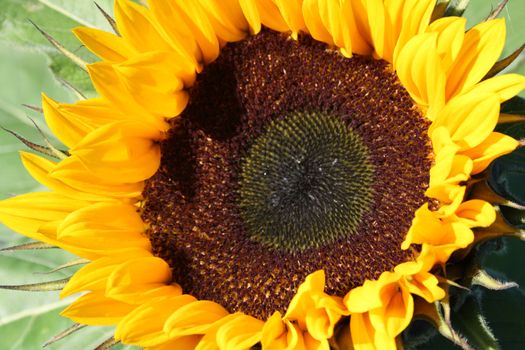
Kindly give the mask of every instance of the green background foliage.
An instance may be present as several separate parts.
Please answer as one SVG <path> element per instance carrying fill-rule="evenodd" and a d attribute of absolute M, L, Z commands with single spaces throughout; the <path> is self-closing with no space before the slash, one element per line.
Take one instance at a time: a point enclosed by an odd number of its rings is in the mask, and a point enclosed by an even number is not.
<path fill-rule="evenodd" d="M 64 78 L 90 97 L 95 94 L 86 74 L 59 54 L 38 32 L 28 20 L 30 19 L 58 40 L 68 49 L 90 63 L 97 59 L 83 47 L 70 32 L 71 28 L 82 25 L 110 30 L 109 26 L 92 1 L 84 0 L 0 0 L 0 125 L 23 135 L 28 139 L 39 142 L 40 137 L 31 124 L 30 118 L 34 119 L 52 141 L 59 144 L 46 127 L 41 114 L 25 108 L 22 104 L 40 106 L 40 93 L 44 92 L 55 99 L 66 102 L 73 102 L 76 96 L 59 81 Z M 0 290 L 0 349 L 39 349 L 46 340 L 71 325 L 71 321 L 57 315 L 72 299 L 59 300 L 56 292 L 29 293 Z M 75 258 L 70 254 L 57 250 L 0 253 L 0 284 L 23 284 L 64 278 L 72 272 L 75 268 L 47 275 L 34 273 L 44 272 Z M 18 151 L 25 147 L 9 134 L 0 131 L 0 162 L 1 168 L 0 199 L 27 192 L 45 190 L 25 172 L 19 160 Z M 525 286 L 525 243 L 510 239 L 504 254 L 494 253 L 487 257 L 487 265 L 507 278 L 517 281 Z M 502 14 L 507 19 L 507 35 L 504 56 L 512 52 L 522 44 L 525 37 L 525 26 L 522 19 L 525 14 L 525 0 L 511 0 Z M 66 340 L 49 346 L 50 350 L 67 349 L 91 349 L 112 335 L 112 329 L 107 327 L 89 327 L 83 329 Z M 471 26 L 483 19 L 499 1 L 493 0 L 472 0 L 465 14 Z M 0 248 L 23 243 L 26 239 L 11 232 L 6 227 L 0 227 Z M 525 73 L 525 56 L 521 56 L 507 71 Z M 496 310 L 490 309 L 489 322 L 509 322 Z M 112 14 L 112 0 L 97 0 L 98 4 L 108 12 Z"/>

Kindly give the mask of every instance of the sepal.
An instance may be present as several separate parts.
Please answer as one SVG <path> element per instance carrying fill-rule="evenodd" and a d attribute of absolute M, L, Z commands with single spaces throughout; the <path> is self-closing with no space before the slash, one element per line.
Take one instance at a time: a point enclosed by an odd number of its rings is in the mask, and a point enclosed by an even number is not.
<path fill-rule="evenodd" d="M 15 285 L 0 285 L 0 289 L 5 289 L 23 291 L 39 292 L 44 291 L 57 291 L 61 290 L 67 283 L 70 277 L 62 279 L 51 281 L 36 283 L 31 284 Z"/>
<path fill-rule="evenodd" d="M 74 333 L 83 328 L 87 326 L 87 325 L 80 324 L 78 323 L 74 323 L 74 324 L 60 332 L 60 333 L 54 336 L 43 344 L 42 347 L 44 348 L 57 342 Z"/>

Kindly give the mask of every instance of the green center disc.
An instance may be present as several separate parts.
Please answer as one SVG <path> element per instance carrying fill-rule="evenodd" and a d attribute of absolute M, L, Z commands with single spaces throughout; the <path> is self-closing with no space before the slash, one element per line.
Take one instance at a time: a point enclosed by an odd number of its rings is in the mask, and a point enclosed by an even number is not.
<path fill-rule="evenodd" d="M 360 136 L 338 118 L 322 113 L 294 113 L 280 120 L 273 121 L 264 133 L 256 139 L 243 159 L 240 183 L 240 211 L 249 238 L 269 248 L 294 252 L 323 246 L 355 233 L 363 216 L 367 211 L 372 201 L 374 168 L 369 159 L 368 151 Z"/>

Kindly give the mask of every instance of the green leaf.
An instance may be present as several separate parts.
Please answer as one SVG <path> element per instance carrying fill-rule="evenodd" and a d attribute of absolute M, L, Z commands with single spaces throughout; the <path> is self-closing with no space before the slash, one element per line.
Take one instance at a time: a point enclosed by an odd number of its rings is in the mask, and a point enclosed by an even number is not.
<path fill-rule="evenodd" d="M 515 288 L 501 291 L 493 291 L 484 289 L 481 293 L 481 302 L 483 312 L 489 321 L 489 324 L 500 344 L 502 349 L 525 349 L 525 296 L 522 290 Z"/>
<path fill-rule="evenodd" d="M 462 16 L 469 4 L 470 0 L 450 0 L 445 12 L 445 16 Z"/>
<path fill-rule="evenodd" d="M 60 13 L 84 26 L 93 27 L 105 30 L 106 31 L 111 31 L 111 27 L 95 6 L 94 1 L 82 1 L 60 0 L 37 0 L 41 3 Z M 111 15 L 113 14 L 113 0 L 97 0 L 96 3 L 108 13 Z"/>
<path fill-rule="evenodd" d="M 0 44 L 13 48 L 24 48 L 29 50 L 45 52 L 51 59 L 49 64 L 55 74 L 78 88 L 89 95 L 94 95 L 94 90 L 87 73 L 78 68 L 75 64 L 58 52 L 38 31 L 28 20 L 29 18 L 47 33 L 60 42 L 65 48 L 74 53 L 85 61 L 90 62 L 97 60 L 76 38 L 71 32 L 72 28 L 82 25 L 92 26 L 110 30 L 110 26 L 92 1 L 21 0 L 0 0 L 2 8 L 0 15 Z M 104 0 L 99 3 L 105 9 L 110 11 L 112 1 Z"/>
<path fill-rule="evenodd" d="M 496 127 L 496 131 L 497 131 L 510 136 L 514 138 L 519 140 L 525 138 L 525 122 L 517 122 L 515 123 L 508 123 L 500 124 Z"/>
<path fill-rule="evenodd" d="M 488 182 L 491 188 L 499 195 L 521 205 L 525 205 L 525 147 L 521 147 L 512 152 L 497 159 L 492 163 L 489 169 Z"/>
<path fill-rule="evenodd" d="M 501 112 L 503 113 L 514 114 L 525 115 L 525 99 L 521 97 L 517 96 L 503 103 L 501 107 Z"/>
<path fill-rule="evenodd" d="M 525 230 L 525 210 L 520 210 L 518 209 L 505 206 L 500 206 L 500 210 L 505 219 L 506 219 L 508 223 L 520 229 Z"/>
<path fill-rule="evenodd" d="M 464 302 L 460 309 L 452 313 L 452 325 L 460 334 L 466 338 L 468 344 L 474 349 L 494 350 L 501 349 L 493 333 L 482 314 L 477 299 L 473 297 L 468 297 Z"/>

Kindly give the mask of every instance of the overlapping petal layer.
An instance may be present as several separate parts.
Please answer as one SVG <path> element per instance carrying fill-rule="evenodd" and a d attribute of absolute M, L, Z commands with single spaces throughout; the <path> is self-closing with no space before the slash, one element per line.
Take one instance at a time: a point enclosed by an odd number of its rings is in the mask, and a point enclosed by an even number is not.
<path fill-rule="evenodd" d="M 503 46 L 505 31 L 503 19 L 486 21 L 465 32 L 465 20 L 457 17 L 441 18 L 429 24 L 435 0 L 227 0 L 172 1 L 150 0 L 147 8 L 129 0 L 116 0 L 115 13 L 120 36 L 86 28 L 75 28 L 76 37 L 104 61 L 88 66 L 91 79 L 101 97 L 70 104 L 61 104 L 44 95 L 42 102 L 47 122 L 55 134 L 70 150 L 67 158 L 58 162 L 26 153 L 20 154 L 29 174 L 54 192 L 27 194 L 0 202 L 0 218 L 7 226 L 31 238 L 54 244 L 93 261 L 76 273 L 62 292 L 62 296 L 89 290 L 62 313 L 78 322 L 93 325 L 117 325 L 115 339 L 153 349 L 246 349 L 260 342 L 264 349 L 328 349 L 335 325 L 343 317 L 351 315 L 350 328 L 355 349 L 394 349 L 396 337 L 406 328 L 412 318 L 415 295 L 431 303 L 445 296 L 431 270 L 437 264 L 445 264 L 453 252 L 473 242 L 473 228 L 489 226 L 495 219 L 495 211 L 489 203 L 479 200 L 465 201 L 465 181 L 486 169 L 492 160 L 518 147 L 516 140 L 493 131 L 498 118 L 500 104 L 525 88 L 525 78 L 518 75 L 504 75 L 481 81 L 499 57 Z M 405 263 L 350 291 L 344 299 L 325 293 L 324 272 L 311 273 L 300 287 L 284 316 L 277 312 L 265 321 L 239 313 L 232 314 L 216 303 L 198 300 L 182 291 L 172 280 L 169 265 L 153 254 L 138 212 L 144 183 L 160 165 L 160 150 L 157 142 L 165 137 L 169 119 L 177 118 L 188 102 L 188 90 L 203 67 L 217 58 L 223 45 L 258 33 L 263 26 L 288 34 L 295 39 L 302 31 L 338 50 L 345 56 L 370 55 L 389 62 L 403 85 L 432 124 L 428 131 L 435 154 L 427 196 L 439 202 L 437 211 L 424 205 L 414 215 L 414 221 L 401 248 L 407 249 L 413 244 L 422 246 L 413 261 Z"/>

